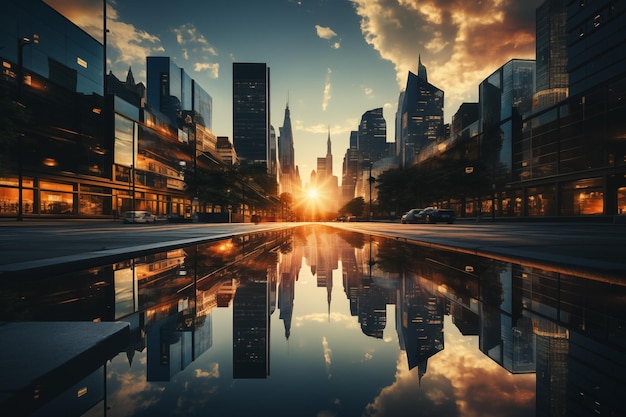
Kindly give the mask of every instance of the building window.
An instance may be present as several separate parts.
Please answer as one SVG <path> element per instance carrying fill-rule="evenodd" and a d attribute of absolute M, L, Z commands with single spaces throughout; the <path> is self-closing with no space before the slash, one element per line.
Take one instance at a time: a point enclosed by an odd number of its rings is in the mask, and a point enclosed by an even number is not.
<path fill-rule="evenodd" d="M 617 199 L 618 211 L 617 209 L 618 214 L 626 214 L 626 187 L 619 187 L 617 191 Z"/>
<path fill-rule="evenodd" d="M 577 215 L 586 215 L 603 214 L 604 210 L 604 196 L 602 179 L 589 179 L 562 184 L 561 190 L 561 214 L 566 216 Z"/>

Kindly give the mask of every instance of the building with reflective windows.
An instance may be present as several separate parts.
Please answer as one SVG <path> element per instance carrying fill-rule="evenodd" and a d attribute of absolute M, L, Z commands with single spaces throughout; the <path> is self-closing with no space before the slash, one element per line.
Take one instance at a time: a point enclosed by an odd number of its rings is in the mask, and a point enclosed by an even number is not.
<path fill-rule="evenodd" d="M 409 71 L 405 90 L 400 93 L 398 111 L 396 115 L 396 140 L 397 146 L 396 151 L 400 159 L 400 166 L 409 166 L 415 163 L 414 159 L 424 147 L 443 138 L 443 120 L 444 92 L 428 82 L 426 67 L 422 64 L 420 59 L 418 63 L 418 74 Z"/>
<path fill-rule="evenodd" d="M 12 124 L 2 127 L 2 165 L 0 169 L 0 216 L 85 214 L 85 215 L 111 214 L 112 143 L 105 130 L 104 70 L 102 45 L 41 1 L 29 0 L 3 4 L 0 19 L 0 58 L 2 62 L 2 73 L 0 77 L 0 101 Z"/>
<path fill-rule="evenodd" d="M 363 113 L 358 129 L 357 144 L 357 148 L 363 156 L 364 163 L 369 164 L 381 159 L 386 156 L 386 122 L 383 116 L 383 110 L 382 107 L 370 110 Z"/>
<path fill-rule="evenodd" d="M 610 1 L 566 1 L 564 10 L 558 3 L 547 0 L 537 11 L 537 57 L 540 62 L 525 60 L 511 60 L 485 79 L 479 86 L 479 117 L 477 122 L 460 129 L 453 124 L 451 137 L 422 150 L 416 162 L 418 171 L 430 180 L 440 178 L 445 186 L 430 194 L 426 204 L 454 207 L 460 216 L 525 217 L 555 216 L 566 217 L 593 216 L 621 222 L 626 211 L 626 103 L 626 28 L 623 24 L 626 14 L 626 4 Z M 565 41 L 556 24 L 567 21 Z M 538 84 L 534 88 L 535 69 Z"/>
<path fill-rule="evenodd" d="M 270 148 L 269 144 L 270 136 L 270 86 L 269 69 L 265 63 L 233 63 L 233 144 L 242 164 L 255 165 L 261 165 L 269 171 Z"/>
<path fill-rule="evenodd" d="M 0 167 L 0 217 L 114 217 L 128 210 L 148 210 L 157 215 L 192 215 L 191 199 L 186 196 L 185 176 L 195 168 L 208 170 L 212 165 L 221 163 L 215 147 L 217 140 L 211 131 L 211 97 L 180 69 L 170 64 L 169 58 L 158 58 L 149 67 L 149 79 L 147 104 L 143 83 L 135 84 L 130 68 L 124 83 L 111 74 L 104 75 L 104 46 L 42 1 L 28 0 L 4 4 L 0 28 L 0 55 L 3 70 L 0 79 L 0 102 L 9 115 L 10 125 L 2 126 L 2 159 Z M 150 85 L 156 86 L 156 95 Z"/>

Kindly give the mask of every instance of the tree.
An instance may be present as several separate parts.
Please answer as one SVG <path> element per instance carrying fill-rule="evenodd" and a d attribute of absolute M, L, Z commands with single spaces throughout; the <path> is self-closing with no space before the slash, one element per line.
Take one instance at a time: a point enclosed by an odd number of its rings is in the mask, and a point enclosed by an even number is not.
<path fill-rule="evenodd" d="M 356 197 L 344 205 L 340 210 L 340 214 L 348 214 L 356 216 L 362 216 L 365 210 L 366 204 L 365 206 L 365 201 L 363 197 Z"/>

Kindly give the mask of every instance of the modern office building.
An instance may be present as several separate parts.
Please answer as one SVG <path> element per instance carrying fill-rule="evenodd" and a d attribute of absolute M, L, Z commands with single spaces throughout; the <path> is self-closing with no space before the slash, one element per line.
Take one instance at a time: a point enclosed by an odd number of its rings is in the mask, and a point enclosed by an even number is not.
<path fill-rule="evenodd" d="M 533 94 L 535 90 L 535 61 L 514 59 L 508 62 L 485 79 L 479 86 L 479 109 L 480 123 L 479 127 L 480 141 L 480 158 L 482 162 L 489 171 L 494 183 L 510 181 L 512 168 L 512 148 L 514 142 L 518 142 L 521 131 L 522 115 L 527 114 L 531 109 Z"/>
<path fill-rule="evenodd" d="M 626 6 L 622 1 L 606 0 L 564 0 L 567 13 L 567 65 L 569 76 L 569 95 L 577 95 L 596 87 L 604 85 L 612 80 L 622 78 L 626 67 L 626 45 L 624 41 L 626 29 L 624 22 L 626 18 Z"/>
<path fill-rule="evenodd" d="M 194 123 L 212 130 L 212 98 L 206 91 L 181 68 L 172 62 L 170 57 L 162 56 L 156 57 L 147 57 L 147 101 L 153 109 L 163 114 L 168 122 L 173 125 L 178 125 L 180 118 L 184 119 L 182 112 L 186 112 L 185 117 L 188 113 L 193 119 Z"/>
<path fill-rule="evenodd" d="M 358 138 L 358 131 L 350 131 L 349 147 L 344 156 L 342 167 L 342 186 L 341 195 L 343 203 L 347 202 L 355 197 L 357 178 L 361 170 L 363 158 L 357 148 Z"/>
<path fill-rule="evenodd" d="M 429 148 L 430 161 L 455 160 L 465 165 L 465 178 L 448 174 L 456 183 L 467 184 L 464 189 L 475 187 L 472 200 L 466 191 L 454 191 L 454 184 L 433 203 L 454 206 L 460 214 L 476 215 L 475 205 L 485 215 L 491 212 L 492 216 L 554 216 L 567 217 L 590 216 L 619 220 L 626 211 L 626 122 L 623 115 L 626 110 L 626 68 L 624 64 L 626 39 L 626 5 L 611 1 L 569 1 L 565 3 L 567 15 L 567 97 L 559 99 L 557 95 L 538 104 L 539 92 L 535 92 L 532 106 L 528 100 L 532 95 L 533 61 L 512 60 L 490 76 L 479 86 L 480 106 L 478 129 L 472 124 L 440 146 Z M 552 19 L 563 20 L 558 6 L 548 1 L 537 10 L 538 32 L 548 31 L 537 38 L 538 60 L 538 86 L 549 91 L 563 89 L 562 63 L 562 42 L 556 42 L 558 32 L 548 35 L 553 26 Z M 473 176 L 492 185 L 490 191 L 469 180 Z"/>
<path fill-rule="evenodd" d="M 626 109 L 626 29 L 623 22 L 626 17 L 626 6 L 619 1 L 565 1 L 567 16 L 567 51 L 569 86 L 569 97 L 549 107 L 539 109 L 525 118 L 522 138 L 513 154 L 514 170 L 512 187 L 517 189 L 518 199 L 523 202 L 519 215 L 528 216 L 552 215 L 557 216 L 601 215 L 613 216 L 626 213 L 626 121 L 623 116 Z"/>
<path fill-rule="evenodd" d="M 270 71 L 265 63 L 237 63 L 233 64 L 233 144 L 242 164 L 263 166 L 269 173 L 270 165 L 269 143 L 270 137 Z"/>
<path fill-rule="evenodd" d="M 280 168 L 280 181 L 281 192 L 293 193 L 296 176 L 295 153 L 293 139 L 293 133 L 291 123 L 289 106 L 287 103 L 285 110 L 283 125 L 279 127 L 278 148 L 278 156 Z"/>
<path fill-rule="evenodd" d="M 396 133 L 396 151 L 400 159 L 400 166 L 410 166 L 414 164 L 414 159 L 425 146 L 442 138 L 444 133 L 443 126 L 444 92 L 428 82 L 426 67 L 421 62 L 421 57 L 419 58 L 417 75 L 409 71 L 405 89 L 400 93 L 396 124 L 399 133 Z"/>
<path fill-rule="evenodd" d="M 4 4 L 0 28 L 0 55 L 3 71 L 0 77 L 0 101 L 13 113 L 10 118 L 17 128 L 2 128 L 7 133 L 0 144 L 11 157 L 0 173 L 0 217 L 113 217 L 127 210 L 148 210 L 158 215 L 191 215 L 191 201 L 187 195 L 185 178 L 192 168 L 207 169 L 219 156 L 210 161 L 208 156 L 215 152 L 217 140 L 210 130 L 212 104 L 210 96 L 179 68 L 172 66 L 168 57 L 149 60 L 150 75 L 154 76 L 156 68 L 164 67 L 147 87 L 149 97 L 156 97 L 154 103 L 145 100 L 146 87 L 136 82 L 130 68 L 124 82 L 110 73 L 105 76 L 104 46 L 42 1 L 29 0 Z M 25 110 L 20 117 L 18 107 Z"/>
<path fill-rule="evenodd" d="M 568 91 L 569 79 L 567 67 L 566 25 L 567 15 L 563 0 L 545 0 L 536 10 L 536 92 L 532 108 L 544 107 L 553 104 L 567 97 Z"/>
<path fill-rule="evenodd" d="M 383 116 L 383 107 L 366 111 L 362 116 L 358 127 L 357 148 L 362 155 L 365 163 L 374 162 L 386 156 L 386 122 Z"/>
<path fill-rule="evenodd" d="M 0 98 L 3 108 L 11 114 L 7 120 L 12 120 L 12 125 L 1 126 L 3 163 L 0 169 L 0 216 L 51 215 L 98 215 L 111 212 L 111 186 L 113 145 L 105 130 L 105 116 L 103 48 L 101 44 L 44 3 L 37 0 L 3 3 L 0 21 L 0 59 L 3 63 L 0 78 Z"/>

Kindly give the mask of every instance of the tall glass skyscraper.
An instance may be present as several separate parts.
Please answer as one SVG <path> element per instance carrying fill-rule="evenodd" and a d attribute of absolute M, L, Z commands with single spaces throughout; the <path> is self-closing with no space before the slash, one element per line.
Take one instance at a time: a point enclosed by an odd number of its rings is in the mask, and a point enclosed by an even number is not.
<path fill-rule="evenodd" d="M 279 128 L 278 151 L 280 166 L 280 180 L 282 192 L 286 192 L 293 193 L 296 179 L 295 150 L 294 152 L 293 134 L 290 117 L 289 104 L 286 105 L 283 125 Z"/>
<path fill-rule="evenodd" d="M 546 0 L 536 11 L 536 93 L 533 99 L 533 108 L 540 108 L 552 105 L 567 97 L 569 80 L 567 69 L 566 24 L 567 16 L 563 0 Z"/>
<path fill-rule="evenodd" d="M 493 73 L 479 85 L 480 119 L 479 133 L 480 137 L 480 158 L 487 166 L 495 183 L 498 176 L 503 181 L 510 180 L 512 165 L 512 144 L 520 141 L 521 131 L 522 115 L 530 112 L 535 83 L 535 61 L 514 59 L 508 62 Z"/>
<path fill-rule="evenodd" d="M 233 63 L 233 143 L 236 151 L 242 163 L 250 165 L 261 165 L 269 169 L 269 165 L 270 99 L 270 73 L 266 63 Z"/>
<path fill-rule="evenodd" d="M 402 166 L 411 165 L 415 157 L 421 149 L 430 143 L 442 137 L 443 133 L 443 120 L 444 92 L 428 82 L 426 68 L 419 59 L 417 75 L 409 71 L 405 90 L 400 95 L 401 103 L 398 110 L 396 125 L 400 128 L 400 133 L 396 134 L 398 143 L 397 150 Z"/>
<path fill-rule="evenodd" d="M 386 122 L 383 116 L 383 108 L 377 108 L 365 112 L 362 116 L 358 132 L 358 141 L 357 148 L 362 155 L 365 163 L 374 162 L 383 158 L 386 154 Z"/>

